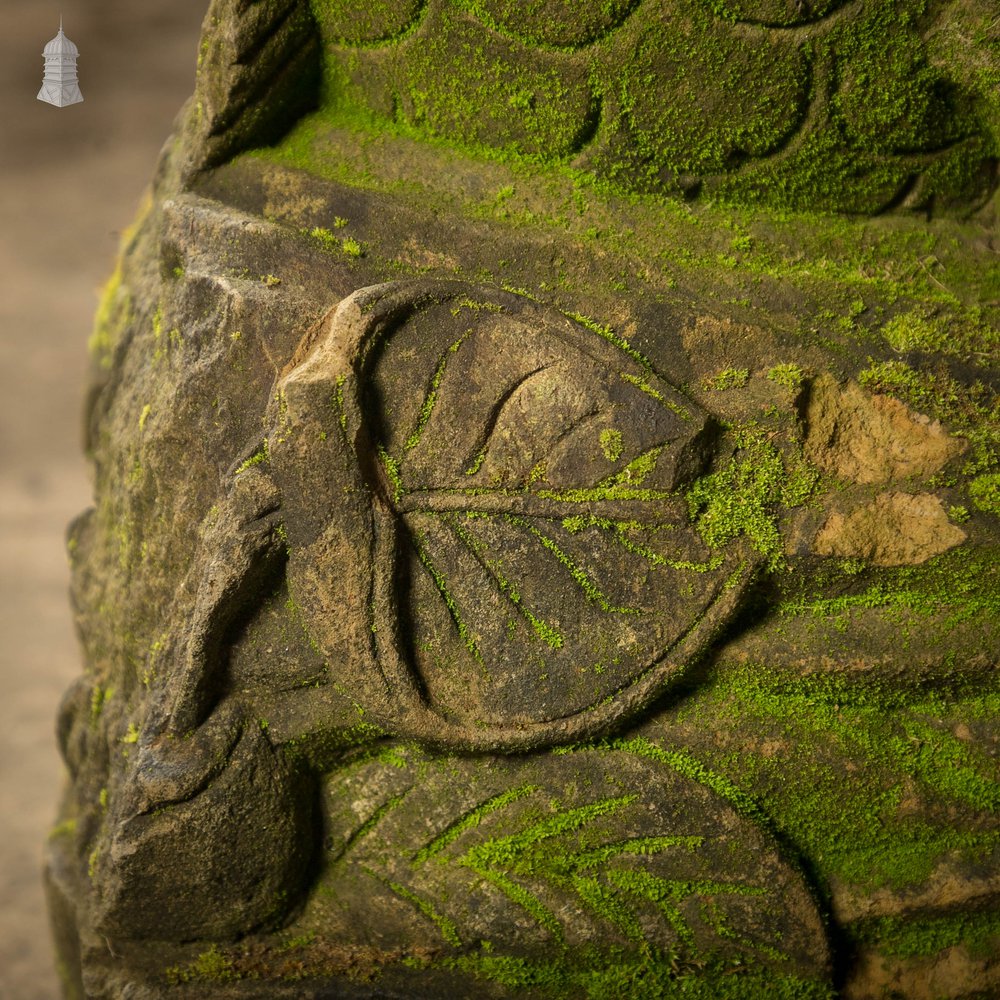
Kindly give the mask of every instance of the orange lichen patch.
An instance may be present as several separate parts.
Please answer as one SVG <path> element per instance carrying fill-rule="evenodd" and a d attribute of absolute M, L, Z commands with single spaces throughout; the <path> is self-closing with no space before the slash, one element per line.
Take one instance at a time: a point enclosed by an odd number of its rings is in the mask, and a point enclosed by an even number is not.
<path fill-rule="evenodd" d="M 938 471 L 950 460 L 964 451 L 966 443 L 951 436 L 939 422 L 912 411 L 898 400 L 886 395 L 871 395 L 852 381 L 841 387 L 832 376 L 824 374 L 814 381 L 806 412 L 807 430 L 805 452 L 807 459 L 825 471 L 861 483 L 888 483 L 912 477 L 927 477 Z"/>
<path fill-rule="evenodd" d="M 967 537 L 964 531 L 951 523 L 939 498 L 931 494 L 883 493 L 872 502 L 848 515 L 833 513 L 816 536 L 813 547 L 818 555 L 861 558 L 877 566 L 897 566 L 918 564 L 963 542 Z"/>

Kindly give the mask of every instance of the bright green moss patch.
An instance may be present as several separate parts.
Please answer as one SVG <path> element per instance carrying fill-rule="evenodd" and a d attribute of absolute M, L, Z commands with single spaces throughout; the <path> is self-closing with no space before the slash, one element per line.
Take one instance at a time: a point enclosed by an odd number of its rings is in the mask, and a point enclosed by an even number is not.
<path fill-rule="evenodd" d="M 988 513 L 1000 516 L 1000 473 L 979 476 L 972 481 L 969 487 L 969 494 L 976 507 Z"/>
<path fill-rule="evenodd" d="M 239 475 L 251 468 L 258 465 L 266 464 L 270 461 L 268 443 L 267 439 L 264 439 L 261 446 L 249 457 L 240 464 L 236 470 L 235 475 Z"/>
<path fill-rule="evenodd" d="M 373 45 L 397 38 L 413 26 L 421 10 L 425 5 L 422 0 L 311 0 L 311 6 L 319 23 L 325 26 L 330 36 L 335 39 L 358 45 Z"/>
<path fill-rule="evenodd" d="M 623 442 L 621 432 L 615 429 L 607 428 L 600 433 L 599 439 L 601 450 L 605 458 L 611 462 L 617 462 L 621 456 L 623 449 Z"/>
<path fill-rule="evenodd" d="M 704 388 L 717 391 L 722 391 L 745 386 L 749 380 L 749 369 L 740 369 L 728 368 L 719 371 L 715 375 L 705 378 L 702 383 Z"/>
<path fill-rule="evenodd" d="M 513 802 L 537 791 L 538 786 L 526 785 L 508 790 L 491 797 L 453 822 L 415 855 L 412 862 L 416 865 L 422 864 L 442 851 L 468 829 L 478 826 L 484 817 L 491 813 L 504 808 Z"/>
<path fill-rule="evenodd" d="M 579 953 L 546 961 L 510 956 L 495 955 L 487 949 L 445 961 L 444 966 L 468 973 L 511 990 L 528 990 L 534 995 L 571 1000 L 675 1000 L 761 1000 L 832 1000 L 834 994 L 831 988 L 821 983 L 766 969 L 746 967 L 741 961 L 691 959 L 674 952 L 655 952 L 639 955 L 615 949 L 601 950 L 589 948 Z"/>
<path fill-rule="evenodd" d="M 120 260 L 104 288 L 95 317 L 93 331 L 88 342 L 88 349 L 92 357 L 102 369 L 110 369 L 113 350 L 121 330 L 127 322 L 130 314 L 130 296 L 122 284 L 122 274 Z"/>
<path fill-rule="evenodd" d="M 826 578 L 821 574 L 794 593 L 790 584 L 788 593 L 776 606 L 780 615 L 811 615 L 819 617 L 833 617 L 855 610 L 880 608 L 900 614 L 904 612 L 918 618 L 947 614 L 948 620 L 937 627 L 946 628 L 976 617 L 1000 618 L 1000 562 L 994 552 L 961 548 L 944 553 L 916 566 L 881 569 L 875 579 L 862 589 L 833 597 L 822 596 Z"/>
<path fill-rule="evenodd" d="M 995 956 L 1000 942 L 1000 914 L 987 910 L 933 918 L 902 919 L 890 917 L 866 922 L 852 930 L 852 938 L 876 948 L 882 953 L 907 958 L 922 958 L 935 956 L 946 949 L 961 945 L 967 949 L 973 959 L 987 959 Z"/>
<path fill-rule="evenodd" d="M 478 17 L 491 28 L 533 45 L 571 50 L 596 40 L 621 23 L 638 4 L 640 0 L 604 0 L 597 4 L 582 4 L 577 0 L 459 0 L 460 4 Z"/>
<path fill-rule="evenodd" d="M 353 237 L 339 237 L 327 229 L 320 227 L 316 227 L 306 231 L 308 235 L 327 252 L 336 253 L 342 253 L 348 257 L 356 259 L 362 257 L 365 252 L 363 245 Z M 342 221 L 345 225 L 347 220 L 337 220 Z"/>
<path fill-rule="evenodd" d="M 175 985 L 196 982 L 229 982 L 238 978 L 232 959 L 226 956 L 214 944 L 187 966 L 174 966 L 167 969 L 165 973 L 168 983 Z"/>
<path fill-rule="evenodd" d="M 874 0 L 840 18 L 822 19 L 822 8 L 811 7 L 809 35 L 758 28 L 747 33 L 733 26 L 753 4 L 686 1 L 667 9 L 623 0 L 581 7 L 566 0 L 462 0 L 454 5 L 333 3 L 313 0 L 313 9 L 326 46 L 324 111 L 369 118 L 374 129 L 398 128 L 471 151 L 485 149 L 510 160 L 556 162 L 595 145 L 590 170 L 622 190 L 696 194 L 702 186 L 736 202 L 875 213 L 912 194 L 917 204 L 961 202 L 981 197 L 985 184 L 983 167 L 996 152 L 997 134 L 989 125 L 996 85 L 988 54 L 994 44 L 978 24 L 932 34 L 932 49 L 947 45 L 947 58 L 932 60 L 918 27 L 928 0 Z M 964 11 L 943 20 L 948 28 L 973 16 Z M 783 10 L 776 23 L 795 23 L 798 16 Z M 749 21 L 774 22 L 774 11 Z"/>
<path fill-rule="evenodd" d="M 947 311 L 932 311 L 928 309 L 916 309 L 895 316 L 882 327 L 882 335 L 891 348 L 899 352 L 919 351 L 929 353 L 940 353 L 968 357 L 995 357 L 1000 346 L 1000 333 L 982 322 L 975 310 L 966 316 L 956 316 Z"/>
<path fill-rule="evenodd" d="M 783 363 L 775 366 L 768 370 L 767 378 L 771 381 L 786 388 L 794 390 L 799 388 L 805 377 L 803 370 L 797 365 L 793 363 Z"/>
<path fill-rule="evenodd" d="M 725 466 L 695 482 L 686 492 L 689 513 L 706 545 L 719 550 L 737 537 L 746 537 L 760 554 L 765 557 L 769 568 L 777 570 L 784 562 L 783 543 L 776 522 L 781 509 L 799 507 L 809 498 L 818 481 L 818 474 L 801 460 L 787 461 L 761 430 L 751 426 L 734 432 L 736 454 Z"/>
<path fill-rule="evenodd" d="M 49 832 L 48 839 L 53 840 L 62 837 L 70 837 L 75 834 L 77 826 L 77 820 L 74 818 L 68 818 L 56 824 Z"/>
<path fill-rule="evenodd" d="M 1000 778 L 996 761 L 979 745 L 953 735 L 963 720 L 987 716 L 996 699 L 994 693 L 945 697 L 894 690 L 836 675 L 796 678 L 759 666 L 726 669 L 664 722 L 663 737 L 654 741 L 665 762 L 715 789 L 745 815 L 754 815 L 807 861 L 821 888 L 829 878 L 867 891 L 884 886 L 899 888 L 924 883 L 943 859 L 973 865 L 983 864 L 1000 845 L 1000 833 L 981 819 L 994 816 L 1000 803 Z"/>

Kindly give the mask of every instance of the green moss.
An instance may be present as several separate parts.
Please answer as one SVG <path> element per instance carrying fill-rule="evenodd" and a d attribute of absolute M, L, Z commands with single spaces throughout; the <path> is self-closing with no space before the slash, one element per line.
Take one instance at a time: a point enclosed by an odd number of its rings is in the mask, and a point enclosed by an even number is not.
<path fill-rule="evenodd" d="M 581 807 L 566 809 L 556 807 L 551 815 L 529 823 L 516 833 L 505 837 L 493 838 L 470 848 L 458 861 L 497 888 L 542 926 L 546 928 L 556 941 L 563 941 L 562 925 L 555 915 L 536 894 L 511 876 L 549 879 L 557 884 L 569 883 L 585 902 L 595 902 L 587 893 L 587 879 L 579 879 L 579 872 L 594 862 L 578 851 L 567 852 L 549 842 L 566 834 L 582 830 L 599 817 L 613 814 L 634 801 L 635 795 L 607 799 Z M 614 913 L 604 913 L 613 919 Z"/>
<path fill-rule="evenodd" d="M 100 368 L 107 370 L 111 367 L 114 350 L 125 327 L 131 318 L 132 307 L 130 294 L 123 282 L 122 264 L 119 258 L 114 271 L 103 289 L 94 321 L 93 330 L 88 343 L 88 351 Z"/>
<path fill-rule="evenodd" d="M 686 492 L 689 513 L 703 541 L 712 549 L 720 549 L 736 538 L 744 536 L 765 559 L 770 570 L 784 565 L 783 541 L 777 526 L 777 520 L 782 510 L 802 505 L 813 492 L 818 481 L 818 474 L 797 456 L 787 461 L 762 430 L 752 425 L 735 431 L 736 455 L 720 469 L 696 481 Z"/>
<path fill-rule="evenodd" d="M 606 459 L 611 462 L 617 462 L 621 456 L 623 449 L 622 433 L 616 429 L 608 428 L 601 431 L 599 439 L 601 450 Z"/>
<path fill-rule="evenodd" d="M 239 978 L 234 968 L 233 960 L 221 952 L 217 945 L 212 945 L 187 966 L 176 965 L 165 970 L 166 980 L 172 985 L 199 982 L 229 982 Z"/>
<path fill-rule="evenodd" d="M 270 460 L 268 441 L 266 437 L 262 442 L 261 446 L 249 457 L 238 466 L 235 472 L 237 476 L 250 469 L 258 465 L 268 464 Z"/>
<path fill-rule="evenodd" d="M 339 237 L 329 230 L 321 227 L 315 227 L 308 230 L 302 230 L 310 237 L 326 252 L 331 253 L 342 254 L 354 259 L 364 256 L 365 249 L 362 243 L 352 237 Z M 335 225 L 339 222 L 342 227 L 347 224 L 347 220 L 337 219 Z"/>
<path fill-rule="evenodd" d="M 453 921 L 441 914 L 437 910 L 430 902 L 398 883 L 390 881 L 385 881 L 391 890 L 399 896 L 414 905 L 418 911 L 434 923 L 446 942 L 455 947 L 461 947 L 462 941 L 458 933 L 457 928 Z M 369 872 L 374 877 L 379 877 L 373 872 Z"/>
<path fill-rule="evenodd" d="M 891 348 L 900 352 L 918 351 L 928 353 L 939 353 L 970 358 L 996 357 L 1000 342 L 1000 333 L 983 322 L 978 311 L 974 310 L 964 316 L 955 314 L 951 309 L 923 307 L 896 315 L 883 326 L 882 335 Z"/>
<path fill-rule="evenodd" d="M 943 858 L 979 865 L 1000 842 L 1000 834 L 984 828 L 973 817 L 995 815 L 1000 793 L 996 765 L 980 747 L 955 739 L 950 730 L 958 721 L 995 710 L 995 695 L 962 696 L 945 701 L 933 696 L 887 691 L 840 676 L 794 678 L 759 664 L 716 674 L 696 698 L 665 723 L 670 745 L 629 742 L 621 748 L 655 756 L 720 793 L 739 811 L 767 827 L 808 863 L 819 888 L 830 876 L 868 891 L 886 885 L 900 888 L 924 882 Z M 698 737 L 703 733 L 731 732 L 731 738 L 713 742 Z M 903 802 L 908 798 L 928 805 L 915 814 Z"/>
<path fill-rule="evenodd" d="M 652 367 L 648 359 L 642 354 L 634 349 L 627 340 L 616 333 L 611 326 L 599 323 L 591 318 L 579 313 L 565 313 L 569 317 L 623 351 L 648 371 L 652 371 Z M 641 387 L 642 383 L 634 382 Z"/>
<path fill-rule="evenodd" d="M 448 587 L 445 579 L 435 566 L 431 560 L 422 537 L 414 532 L 413 538 L 419 559 L 431 577 L 448 610 L 463 643 L 469 652 L 477 662 L 482 663 L 482 656 L 475 638 Z"/>
<path fill-rule="evenodd" d="M 574 534 L 592 527 L 611 533 L 619 545 L 626 550 L 647 560 L 651 566 L 663 566 L 679 570 L 699 572 L 707 572 L 718 568 L 722 562 L 722 555 L 717 553 L 708 561 L 701 563 L 672 559 L 647 547 L 631 537 L 634 532 L 643 535 L 655 530 L 666 531 L 672 530 L 670 525 L 653 526 L 636 521 L 621 521 L 589 515 L 575 515 L 562 519 L 562 528 Z"/>
<path fill-rule="evenodd" d="M 416 854 L 413 859 L 413 865 L 419 865 L 425 863 L 431 858 L 436 856 L 467 830 L 478 826 L 484 817 L 498 810 L 504 809 L 513 802 L 537 791 L 538 786 L 526 785 L 497 794 L 486 800 L 454 821 Z"/>
<path fill-rule="evenodd" d="M 341 246 L 341 240 L 329 230 L 321 227 L 315 227 L 310 230 L 305 230 L 309 236 L 319 244 L 324 249 L 328 251 L 339 251 Z"/>
<path fill-rule="evenodd" d="M 961 227 L 945 221 L 932 232 L 920 222 L 894 219 L 866 225 L 858 221 L 789 213 L 778 214 L 706 203 L 683 208 L 665 198 L 638 195 L 624 202 L 613 186 L 561 164 L 520 166 L 509 161 L 489 168 L 517 183 L 519 201 L 532 206 L 532 226 L 542 238 L 575 239 L 603 259 L 609 256 L 627 270 L 648 275 L 650 282 L 669 290 L 678 280 L 715 296 L 721 279 L 736 302 L 762 325 L 773 326 L 776 317 L 768 305 L 775 297 L 796 296 L 798 319 L 780 322 L 786 335 L 830 348 L 866 332 L 856 321 L 861 311 L 876 318 L 888 309 L 947 309 L 950 329 L 996 326 L 988 309 L 977 315 L 972 303 L 1000 295 L 994 276 L 997 270 L 985 252 L 972 251 Z M 405 196 L 419 204 L 476 218 L 494 218 L 492 195 L 457 183 L 476 164 L 471 154 L 431 139 L 415 143 L 391 123 L 377 127 L 338 114 L 329 120 L 306 120 L 278 149 L 258 155 L 353 186 Z M 720 280 L 717 250 L 731 239 L 733 228 L 753 233 L 754 251 L 741 256 Z M 607 327 L 579 314 L 576 319 L 627 350 L 648 369 L 648 360 Z M 384 168 L 385 163 L 410 156 L 422 166 L 405 181 Z M 511 287 L 530 283 L 529 272 L 509 271 L 507 277 L 492 275 L 489 279 Z M 937 265 L 914 269 L 913 262 L 932 253 Z M 575 206 L 580 192 L 586 192 L 587 210 L 580 216 Z M 936 279 L 947 270 L 947 291 Z M 538 297 L 541 289 L 519 289 Z"/>
<path fill-rule="evenodd" d="M 599 488 L 605 488 L 612 489 L 619 486 L 626 487 L 641 487 L 647 478 L 655 471 L 659 457 L 663 453 L 665 445 L 655 446 L 640 454 L 628 463 L 624 469 L 598 484 Z"/>
<path fill-rule="evenodd" d="M 938 628 L 943 630 L 974 618 L 991 619 L 1000 615 L 1000 565 L 993 550 L 978 551 L 962 548 L 944 553 L 916 566 L 882 569 L 874 580 L 862 590 L 833 597 L 823 596 L 821 577 L 814 589 L 809 585 L 795 593 L 788 593 L 777 604 L 777 613 L 789 616 L 806 615 L 831 618 L 856 610 L 880 608 L 898 615 L 904 611 L 919 620 L 948 614 L 948 621 L 939 623 Z"/>
<path fill-rule="evenodd" d="M 841 18 L 818 19 L 808 33 L 755 30 L 752 44 L 733 26 L 740 4 L 690 2 L 664 13 L 642 7 L 623 23 L 607 4 L 567 14 L 555 0 L 518 6 L 514 16 L 506 3 L 462 0 L 458 7 L 424 12 L 414 3 L 391 14 L 314 1 L 313 6 L 327 48 L 323 115 L 364 120 L 372 131 L 392 129 L 514 162 L 557 162 L 600 139 L 590 168 L 621 190 L 697 191 L 700 183 L 718 195 L 744 202 L 874 213 L 903 196 L 921 174 L 923 200 L 973 199 L 981 190 L 980 167 L 996 149 L 996 72 L 981 54 L 990 50 L 989 32 L 961 22 L 974 16 L 965 10 L 953 15 L 931 37 L 931 48 L 946 46 L 946 57 L 931 58 L 917 27 L 927 0 L 875 0 Z M 743 233 L 727 249 L 747 253 L 753 245 Z"/>
<path fill-rule="evenodd" d="M 387 480 L 392 488 L 392 498 L 394 502 L 398 501 L 405 491 L 398 462 L 380 445 L 377 449 L 381 465 Z"/>
<path fill-rule="evenodd" d="M 757 1000 L 763 996 L 775 1000 L 833 1000 L 834 991 L 822 983 L 767 969 L 749 968 L 738 961 L 692 959 L 677 952 L 653 951 L 639 955 L 619 949 L 599 949 L 588 947 L 570 956 L 562 956 L 546 961 L 519 957 L 494 955 L 488 949 L 444 961 L 444 966 L 466 972 L 510 990 L 527 991 L 532 995 L 570 1000 L 680 1000 Z"/>
<path fill-rule="evenodd" d="M 439 390 L 450 356 L 458 352 L 463 344 L 472 333 L 471 328 L 456 341 L 450 345 L 439 360 L 426 392 L 419 412 L 416 426 L 404 444 L 404 450 L 412 450 L 419 442 L 422 434 L 432 414 Z"/>
<path fill-rule="evenodd" d="M 537 539 L 547 551 L 551 553 L 563 568 L 569 574 L 590 600 L 607 612 L 628 615 L 642 615 L 641 610 L 624 606 L 614 605 L 584 570 L 575 563 L 561 548 L 556 541 L 537 528 L 532 522 L 513 516 L 505 518 L 512 524 L 529 533 Z"/>
<path fill-rule="evenodd" d="M 691 420 L 691 414 L 687 409 L 674 401 L 667 399 L 644 379 L 627 373 L 621 373 L 621 379 L 638 387 L 641 391 L 655 399 L 682 419 Z"/>
<path fill-rule="evenodd" d="M 767 378 L 777 384 L 793 390 L 798 389 L 806 376 L 800 367 L 793 363 L 784 363 L 772 367 L 767 373 Z"/>
<path fill-rule="evenodd" d="M 681 774 L 710 788 L 731 803 L 739 813 L 765 826 L 770 826 L 770 821 L 755 800 L 721 774 L 714 772 L 686 751 L 675 749 L 666 750 L 643 737 L 627 740 L 619 740 L 609 744 L 613 748 L 660 762 Z"/>
<path fill-rule="evenodd" d="M 971 455 L 962 471 L 967 475 L 994 471 L 1000 462 L 1000 398 L 994 390 L 978 380 L 967 386 L 959 382 L 942 366 L 914 368 L 902 361 L 874 362 L 857 376 L 859 383 L 876 392 L 884 392 L 896 396 L 912 408 L 940 420 L 969 441 Z"/>
<path fill-rule="evenodd" d="M 948 507 L 948 516 L 954 523 L 961 524 L 968 522 L 971 516 L 967 508 L 962 505 L 953 505 Z"/>
<path fill-rule="evenodd" d="M 882 329 L 882 335 L 893 349 L 901 352 L 914 350 L 933 351 L 940 351 L 947 342 L 947 332 L 941 323 L 927 318 L 915 311 L 892 318 Z"/>
<path fill-rule="evenodd" d="M 347 256 L 356 259 L 364 256 L 365 250 L 362 244 L 358 241 L 350 237 L 344 237 L 341 244 L 343 253 Z"/>
<path fill-rule="evenodd" d="M 457 522 L 450 521 L 451 526 L 459 538 L 476 557 L 485 571 L 490 575 L 503 597 L 512 603 L 516 609 L 526 620 L 538 638 L 553 649 L 563 648 L 565 638 L 559 631 L 547 622 L 539 618 L 525 605 L 517 588 L 506 578 L 499 560 L 486 558 L 481 545 Z"/>
<path fill-rule="evenodd" d="M 742 369 L 726 368 L 709 377 L 702 380 L 703 388 L 718 391 L 724 391 L 745 386 L 749 380 L 749 369 Z"/>
<path fill-rule="evenodd" d="M 74 818 L 68 818 L 57 823 L 49 832 L 48 839 L 53 840 L 63 837 L 71 837 L 75 834 L 77 827 L 77 820 Z"/>
<path fill-rule="evenodd" d="M 880 953 L 905 958 L 923 958 L 935 956 L 947 949 L 962 945 L 973 959 L 987 959 L 993 957 L 1000 941 L 1000 914 L 987 911 L 961 913 L 938 917 L 908 918 L 890 917 L 867 921 L 852 930 L 852 937 L 859 942 L 876 948 Z"/>
<path fill-rule="evenodd" d="M 1000 472 L 978 476 L 970 483 L 969 494 L 973 502 L 978 509 L 994 515 L 1000 517 Z"/>

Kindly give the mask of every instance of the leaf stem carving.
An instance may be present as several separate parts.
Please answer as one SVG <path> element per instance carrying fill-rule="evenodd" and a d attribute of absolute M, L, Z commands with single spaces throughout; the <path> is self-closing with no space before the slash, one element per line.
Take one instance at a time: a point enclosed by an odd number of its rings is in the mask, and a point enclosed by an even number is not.
<path fill-rule="evenodd" d="M 449 346 L 439 360 L 420 409 L 416 426 L 404 444 L 404 451 L 409 451 L 416 447 L 429 420 L 436 402 L 439 390 L 449 359 L 449 355 L 456 353 L 468 337 L 472 334 L 473 330 L 469 328 L 459 339 Z"/>
<path fill-rule="evenodd" d="M 397 497 L 396 506 L 400 513 L 510 514 L 561 521 L 567 517 L 567 508 L 598 504 L 602 513 L 624 520 L 641 520 L 652 525 L 666 521 L 684 523 L 687 519 L 687 508 L 674 493 L 661 490 L 634 489 L 615 485 L 608 487 L 580 490 L 539 490 L 492 488 L 452 488 L 412 490 Z M 659 502 L 662 506 L 650 508 L 651 502 Z"/>
<path fill-rule="evenodd" d="M 483 660 L 477 644 L 468 626 L 463 619 L 459 609 L 447 586 L 443 576 L 434 565 L 427 553 L 423 537 L 413 530 L 412 537 L 414 546 L 421 562 L 431 577 L 447 607 L 454 623 L 465 646 L 476 661 L 482 664 Z"/>
<path fill-rule="evenodd" d="M 614 605 L 584 570 L 580 567 L 561 549 L 555 541 L 528 522 L 519 517 L 507 516 L 509 523 L 528 531 L 549 551 L 553 554 L 563 568 L 568 572 L 589 598 L 598 604 L 604 611 L 629 615 L 640 615 L 644 612 L 640 609 Z"/>
<path fill-rule="evenodd" d="M 482 546 L 451 517 L 445 521 L 487 574 L 492 578 L 502 595 L 514 605 L 517 610 L 528 622 L 538 637 L 553 649 L 561 648 L 564 644 L 564 638 L 560 632 L 550 624 L 534 615 L 526 606 L 515 586 L 511 584 L 502 571 L 499 560 L 489 560 L 482 555 Z"/>
<path fill-rule="evenodd" d="M 442 851 L 461 835 L 467 829 L 478 826 L 484 816 L 504 808 L 511 803 L 537 791 L 539 786 L 530 784 L 507 790 L 491 797 L 469 810 L 449 825 L 415 854 L 412 863 L 416 865 L 422 864 Z"/>

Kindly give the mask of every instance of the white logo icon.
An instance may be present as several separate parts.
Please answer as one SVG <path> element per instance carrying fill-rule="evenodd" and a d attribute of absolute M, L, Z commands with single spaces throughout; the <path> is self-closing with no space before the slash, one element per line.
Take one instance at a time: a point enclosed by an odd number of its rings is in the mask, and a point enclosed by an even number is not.
<path fill-rule="evenodd" d="M 45 63 L 43 84 L 37 96 L 38 100 L 46 102 L 58 107 L 63 107 L 84 101 L 78 83 L 76 62 L 79 54 L 77 46 L 63 33 L 62 18 L 60 18 L 59 33 L 45 45 L 43 52 Z"/>

